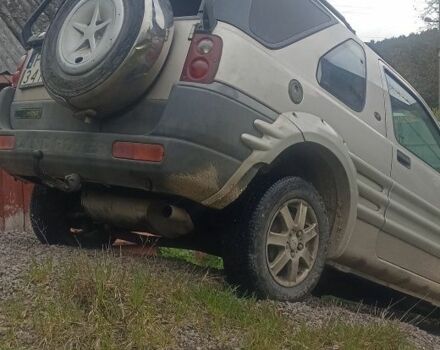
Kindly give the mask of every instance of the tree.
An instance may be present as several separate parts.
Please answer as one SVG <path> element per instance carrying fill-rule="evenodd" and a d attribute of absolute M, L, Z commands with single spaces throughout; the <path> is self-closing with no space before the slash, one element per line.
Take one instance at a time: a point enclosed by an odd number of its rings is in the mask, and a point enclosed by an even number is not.
<path fill-rule="evenodd" d="M 438 42 L 438 31 L 433 29 L 414 34 L 388 39 L 378 42 L 370 42 L 368 45 L 380 55 L 410 82 L 432 108 L 436 108 L 439 106 L 438 101 L 438 75 L 439 69 L 437 48 Z"/>
<path fill-rule="evenodd" d="M 438 26 L 440 11 L 439 13 L 440 0 L 425 0 L 426 4 L 422 17 L 425 19 L 429 18 L 430 20 L 431 21 L 426 21 L 428 27 L 430 28 L 434 28 Z"/>

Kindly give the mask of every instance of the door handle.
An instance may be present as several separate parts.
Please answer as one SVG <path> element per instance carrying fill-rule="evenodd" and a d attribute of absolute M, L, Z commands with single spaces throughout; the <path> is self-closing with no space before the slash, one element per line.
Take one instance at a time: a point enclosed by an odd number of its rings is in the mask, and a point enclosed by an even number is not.
<path fill-rule="evenodd" d="M 402 152 L 403 151 L 398 150 L 397 153 L 397 159 L 399 163 L 409 169 L 411 169 L 411 158 Z"/>

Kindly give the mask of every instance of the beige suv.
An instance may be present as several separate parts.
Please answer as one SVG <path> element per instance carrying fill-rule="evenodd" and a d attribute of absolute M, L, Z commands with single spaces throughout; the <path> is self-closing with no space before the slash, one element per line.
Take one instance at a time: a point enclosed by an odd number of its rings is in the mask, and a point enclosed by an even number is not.
<path fill-rule="evenodd" d="M 63 3 L 46 34 L 30 36 L 30 27 L 50 1 L 44 1 L 34 15 L 24 32 L 29 51 L 14 78 L 14 85 L 0 93 L 0 165 L 14 176 L 36 184 L 30 210 L 36 236 L 44 243 L 93 247 L 112 242 L 115 238 L 142 239 L 132 232 L 148 232 L 161 237 L 161 244 L 203 250 L 223 257 L 229 281 L 259 296 L 285 300 L 297 300 L 312 292 L 327 264 L 440 305 L 440 131 L 426 103 L 409 84 L 356 36 L 344 18 L 326 1 L 209 0 L 71 0 Z"/>

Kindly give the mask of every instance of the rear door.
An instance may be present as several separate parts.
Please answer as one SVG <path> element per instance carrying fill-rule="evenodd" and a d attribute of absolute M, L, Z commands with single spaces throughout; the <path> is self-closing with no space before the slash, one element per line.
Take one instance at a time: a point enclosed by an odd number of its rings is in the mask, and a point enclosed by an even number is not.
<path fill-rule="evenodd" d="M 392 177 L 395 183 L 390 196 L 390 204 L 386 214 L 386 221 L 383 231 L 378 237 L 377 251 L 379 258 L 432 281 L 440 283 L 440 131 L 437 123 L 415 91 L 388 68 L 384 67 L 384 77 L 388 91 L 386 102 L 389 117 L 388 134 L 395 146 L 392 164 Z"/>

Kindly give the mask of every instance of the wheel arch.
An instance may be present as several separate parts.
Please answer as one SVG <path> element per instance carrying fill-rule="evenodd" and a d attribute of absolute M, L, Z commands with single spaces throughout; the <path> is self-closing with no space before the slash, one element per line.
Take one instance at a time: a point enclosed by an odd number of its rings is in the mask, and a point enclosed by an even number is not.
<path fill-rule="evenodd" d="M 330 258 L 336 258 L 342 254 L 354 229 L 357 215 L 358 192 L 356 182 L 356 169 L 351 159 L 348 148 L 344 141 L 332 127 L 317 116 L 305 113 L 284 113 L 272 124 L 256 121 L 254 126 L 262 133 L 261 137 L 243 135 L 242 141 L 255 151 L 223 189 L 203 204 L 221 209 L 225 207 L 247 192 L 255 190 L 259 186 L 274 182 L 286 176 L 298 176 L 313 184 L 323 198 L 329 214 L 329 219 L 331 226 L 331 241 Z"/>
<path fill-rule="evenodd" d="M 306 141 L 301 143 L 295 144 L 285 149 L 271 164 L 261 167 L 259 172 L 252 180 L 248 188 L 252 190 L 261 183 L 272 183 L 282 178 L 290 176 L 296 176 L 300 177 L 313 185 L 322 197 L 328 213 L 331 230 L 331 240 L 330 257 L 334 258 L 338 256 L 342 253 L 354 227 L 356 215 L 357 192 L 351 189 L 351 181 L 344 165 L 335 153 L 331 150 L 319 143 Z"/>
<path fill-rule="evenodd" d="M 305 113 L 296 113 L 293 122 L 301 131 L 305 140 L 303 152 L 309 152 L 308 160 L 311 176 L 308 180 L 313 184 L 324 199 L 329 215 L 331 226 L 331 236 L 332 242 L 329 257 L 334 258 L 341 256 L 346 247 L 355 227 L 357 216 L 357 208 L 359 197 L 357 182 L 357 170 L 352 160 L 348 146 L 340 134 L 323 119 L 317 116 Z M 335 184 L 334 196 L 329 194 L 326 182 L 330 180 Z M 313 179 L 313 174 L 317 174 L 317 179 Z"/>

